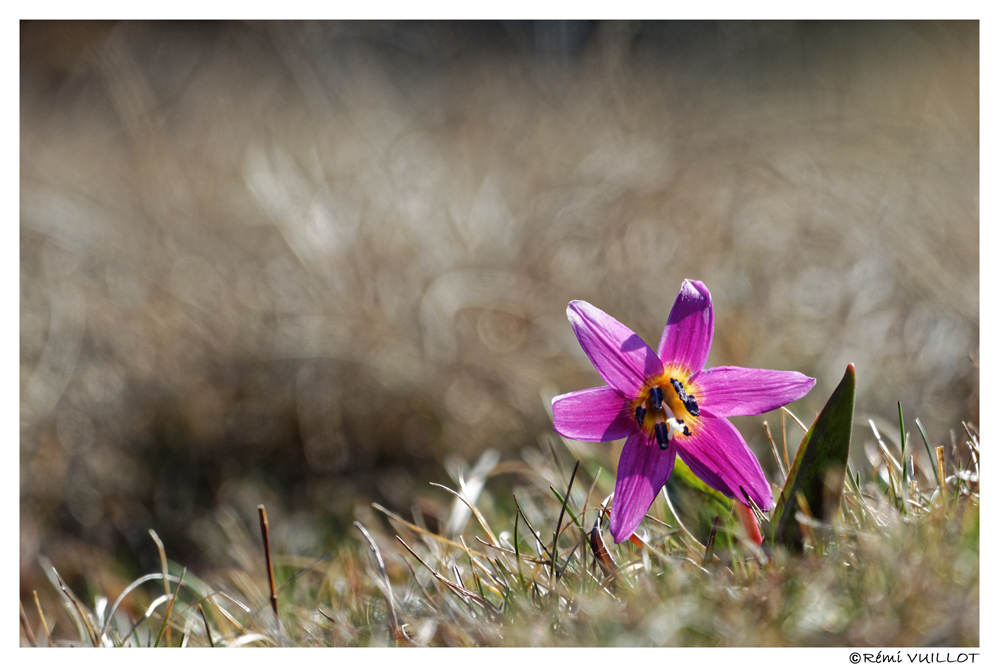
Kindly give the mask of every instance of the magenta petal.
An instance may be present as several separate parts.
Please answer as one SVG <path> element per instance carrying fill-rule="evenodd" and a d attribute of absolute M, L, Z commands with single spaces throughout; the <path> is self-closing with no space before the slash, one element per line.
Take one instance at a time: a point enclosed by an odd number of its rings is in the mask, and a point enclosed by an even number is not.
<path fill-rule="evenodd" d="M 672 472 L 676 453 L 673 445 L 664 451 L 659 448 L 652 436 L 636 429 L 626 440 L 618 465 L 617 477 L 610 519 L 610 531 L 615 543 L 621 542 L 629 538 L 647 512 L 656 496 Z"/>
<path fill-rule="evenodd" d="M 555 431 L 568 438 L 584 441 L 609 441 L 625 437 L 637 427 L 634 414 L 630 414 L 629 405 L 613 388 L 604 386 L 560 395 L 553 399 L 553 418 Z"/>
<path fill-rule="evenodd" d="M 671 310 L 657 349 L 657 355 L 664 365 L 679 364 L 692 373 L 696 372 L 704 368 L 711 346 L 714 328 L 714 315 L 711 297 L 708 289 L 699 281 L 685 280 Z"/>
<path fill-rule="evenodd" d="M 773 410 L 799 399 L 813 387 L 816 380 L 797 372 L 739 368 L 726 366 L 707 369 L 691 377 L 692 384 L 696 384 L 701 392 L 695 396 L 702 414 L 711 417 L 721 417 L 756 415 Z"/>
<path fill-rule="evenodd" d="M 658 358 L 645 342 L 625 326 L 599 309 L 583 301 L 572 301 L 567 308 L 567 315 L 581 346 L 602 378 L 623 397 L 635 398 L 643 391 L 647 378 L 662 374 L 663 368 Z"/>
<path fill-rule="evenodd" d="M 758 461 L 737 430 L 724 418 L 701 418 L 695 433 L 689 437 L 677 437 L 674 441 L 679 455 L 695 474 L 711 487 L 746 504 L 740 489 L 741 485 L 761 510 L 769 510 L 774 504 L 771 490 Z"/>

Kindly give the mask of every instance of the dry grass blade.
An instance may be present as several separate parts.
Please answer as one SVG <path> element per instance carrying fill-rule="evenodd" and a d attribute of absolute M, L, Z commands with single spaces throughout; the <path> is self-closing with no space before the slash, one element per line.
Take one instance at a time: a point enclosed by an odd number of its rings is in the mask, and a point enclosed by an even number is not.
<path fill-rule="evenodd" d="M 428 592 L 426 588 L 420 580 L 410 562 L 404 558 L 403 559 L 411 573 L 414 581 L 420 589 L 429 604 L 431 609 L 438 613 L 440 612 L 440 608 Z M 402 542 L 401 538 L 397 534 L 396 539 Z M 404 542 L 404 546 L 407 546 Z"/>
<path fill-rule="evenodd" d="M 21 624 L 27 638 L 32 647 L 37 647 L 37 643 L 24 609 L 23 605 L 19 600 L 20 620 Z"/>
<path fill-rule="evenodd" d="M 548 560 L 518 553 L 517 551 L 500 546 L 494 546 L 484 541 L 480 537 L 476 536 L 475 539 L 487 548 L 493 549 L 501 553 L 519 558 L 522 561 L 534 564 L 548 565 L 549 561 Z M 479 553 L 474 551 L 471 553 Z"/>
<path fill-rule="evenodd" d="M 398 515 L 385 508 L 377 503 L 372 503 L 372 507 L 378 511 L 384 514 L 392 520 L 405 526 L 416 533 L 429 537 L 449 546 L 459 549 L 463 548 L 462 544 L 454 541 L 430 531 L 404 519 Z M 486 554 L 473 550 L 471 552 L 483 558 L 486 558 Z M 488 545 L 501 550 L 503 548 L 498 545 Z"/>
<path fill-rule="evenodd" d="M 776 444 L 773 438 L 767 421 L 765 420 L 763 424 L 766 436 L 771 448 L 772 454 L 776 462 L 780 476 L 780 484 L 783 484 L 787 476 L 786 468 L 781 460 Z"/>
<path fill-rule="evenodd" d="M 785 406 L 781 406 L 781 410 L 783 414 L 786 414 L 794 420 L 798 426 L 802 429 L 803 433 L 808 433 L 808 429 L 802 421 L 789 410 Z"/>
<path fill-rule="evenodd" d="M 944 449 L 943 445 L 935 448 L 935 450 L 938 478 L 938 482 L 942 498 L 943 500 L 946 488 L 946 473 Z"/>
<path fill-rule="evenodd" d="M 891 466 L 896 472 L 902 474 L 902 464 L 892 455 L 881 436 L 873 420 L 869 419 L 868 422 L 875 436 L 877 442 L 882 453 L 886 460 L 887 464 Z"/>
<path fill-rule="evenodd" d="M 360 522 L 355 521 L 354 524 L 362 533 L 368 543 L 370 549 L 375 558 L 379 573 L 382 578 L 382 585 L 379 586 L 386 598 L 387 602 L 390 630 L 393 636 L 397 641 L 402 642 L 407 640 L 400 626 L 397 618 L 392 590 L 379 549 L 368 532 Z"/>
<path fill-rule="evenodd" d="M 781 413 L 782 439 L 783 447 L 784 465 L 786 470 L 790 470 L 789 456 L 788 454 L 787 439 L 786 414 L 783 410 Z"/>
<path fill-rule="evenodd" d="M 249 629 L 242 624 L 218 603 L 214 600 L 214 596 L 218 595 L 227 599 L 243 609 L 245 613 L 250 614 L 251 610 L 241 602 L 224 592 L 220 591 L 213 591 L 206 599 L 211 602 L 215 607 L 232 626 L 241 633 L 245 634 L 249 633 Z"/>
<path fill-rule="evenodd" d="M 54 646 L 53 641 L 38 597 L 37 590 L 32 591 L 36 607 L 42 627 L 45 633 L 49 646 Z"/>
<path fill-rule="evenodd" d="M 485 599 L 464 587 L 451 581 L 439 573 L 427 564 L 402 538 L 397 535 L 396 538 L 407 550 L 412 555 L 439 581 L 444 584 L 466 602 L 473 601 L 481 607 L 496 616 L 499 615 L 499 610 Z"/>
<path fill-rule="evenodd" d="M 460 540 L 464 550 L 469 559 L 472 570 L 474 576 L 477 576 L 475 568 L 478 568 L 485 576 L 489 581 L 494 590 L 497 594 L 501 594 L 499 589 L 503 586 L 495 579 L 490 571 L 479 559 L 475 558 L 471 551 L 467 546 L 464 539 L 460 535 Z"/>
<path fill-rule="evenodd" d="M 485 519 L 479 510 L 461 494 L 443 485 L 431 482 L 431 485 L 447 491 L 452 494 L 466 504 L 476 517 L 478 521 L 495 546 L 499 546 L 499 541 L 489 527 Z"/>
<path fill-rule="evenodd" d="M 978 432 L 976 432 L 966 422 L 962 422 L 962 427 L 967 435 L 970 449 L 974 454 L 978 454 L 979 448 L 979 443 Z"/>

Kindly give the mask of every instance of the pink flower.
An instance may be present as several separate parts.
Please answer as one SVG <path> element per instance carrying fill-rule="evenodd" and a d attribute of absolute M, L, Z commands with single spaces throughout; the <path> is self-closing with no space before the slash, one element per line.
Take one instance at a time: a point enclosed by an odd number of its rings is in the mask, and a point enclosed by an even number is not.
<path fill-rule="evenodd" d="M 816 381 L 797 372 L 729 367 L 704 368 L 715 328 L 711 294 L 701 282 L 685 280 L 671 311 L 656 352 L 624 325 L 588 303 L 574 300 L 567 308 L 567 315 L 581 346 L 607 385 L 566 394 L 553 398 L 554 429 L 565 437 L 585 441 L 608 441 L 626 437 L 619 463 L 609 529 L 616 543 L 629 538 L 672 472 L 676 454 L 708 485 L 745 504 L 743 489 L 761 510 L 770 510 L 774 504 L 770 487 L 756 458 L 727 417 L 762 414 L 803 397 Z"/>

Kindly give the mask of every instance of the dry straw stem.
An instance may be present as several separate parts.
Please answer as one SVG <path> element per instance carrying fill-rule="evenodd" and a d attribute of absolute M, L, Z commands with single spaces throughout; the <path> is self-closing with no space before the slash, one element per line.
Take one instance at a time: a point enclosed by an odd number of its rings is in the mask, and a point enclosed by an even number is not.
<path fill-rule="evenodd" d="M 786 414 L 793 419 L 798 426 L 802 429 L 803 433 L 808 433 L 808 429 L 803 422 L 786 407 L 784 405 L 780 408 L 783 414 Z"/>
<path fill-rule="evenodd" d="M 270 602 L 276 622 L 279 623 L 279 633 L 280 631 L 280 625 L 278 613 L 278 599 L 275 584 L 269 536 L 269 527 L 266 510 L 263 504 L 257 506 L 259 516 L 260 526 L 265 556 L 266 570 L 270 595 Z"/>
<path fill-rule="evenodd" d="M 39 615 L 40 622 L 47 638 L 49 646 L 53 646 L 53 641 L 39 599 L 37 591 L 33 589 L 32 592 L 36 608 Z"/>
<path fill-rule="evenodd" d="M 480 596 L 461 585 L 453 582 L 448 579 L 435 570 L 420 557 L 402 538 L 397 535 L 396 538 L 407 550 L 412 555 L 426 568 L 432 573 L 436 580 L 444 584 L 461 599 L 467 604 L 474 602 L 482 608 L 496 615 L 500 612 L 490 603 Z"/>
<path fill-rule="evenodd" d="M 372 503 L 372 507 L 385 515 L 393 521 L 398 523 L 408 528 L 418 534 L 428 537 L 448 546 L 458 549 L 466 548 L 462 544 L 441 535 L 437 534 L 404 519 L 398 515 L 377 503 Z M 480 541 L 485 546 L 506 553 L 512 553 L 499 544 L 490 544 Z M 527 556 L 520 556 L 521 559 L 527 562 L 540 563 L 548 561 Z M 483 559 L 489 559 L 486 555 L 481 552 L 475 550 L 469 549 L 470 552 Z"/>
<path fill-rule="evenodd" d="M 467 556 L 472 567 L 473 575 L 477 577 L 476 572 L 477 567 L 489 579 L 497 594 L 502 585 L 494 578 L 489 569 L 484 565 L 480 559 L 476 557 L 468 547 L 464 538 L 460 536 L 462 547 Z"/>
<path fill-rule="evenodd" d="M 946 484 L 946 474 L 944 448 L 943 446 L 938 446 L 935 450 L 939 487 L 941 491 L 941 496 L 943 502 L 945 500 Z"/>
<path fill-rule="evenodd" d="M 476 517 L 482 527 L 489 537 L 494 546 L 499 546 L 499 542 L 488 525 L 485 519 L 476 506 L 467 499 L 464 495 L 449 488 L 443 485 L 432 482 L 431 485 L 442 489 L 450 493 L 467 505 Z"/>
<path fill-rule="evenodd" d="M 786 469 L 781 459 L 775 442 L 773 438 L 767 420 L 763 421 L 763 427 L 778 469 L 781 478 L 778 485 L 783 484 L 787 476 Z"/>

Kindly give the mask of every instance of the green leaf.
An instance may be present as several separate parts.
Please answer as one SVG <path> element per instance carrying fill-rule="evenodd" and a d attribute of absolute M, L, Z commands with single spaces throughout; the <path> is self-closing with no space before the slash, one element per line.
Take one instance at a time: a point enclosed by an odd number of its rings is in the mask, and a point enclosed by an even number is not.
<path fill-rule="evenodd" d="M 854 414 L 856 376 L 853 364 L 849 364 L 842 380 L 801 442 L 771 518 L 771 541 L 798 550 L 802 547 L 801 529 L 795 515 L 799 509 L 798 494 L 802 494 L 813 518 L 829 523 L 841 500 L 850 445 Z"/>

